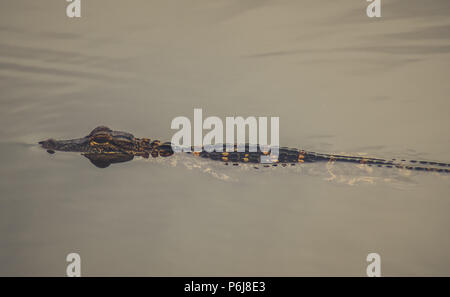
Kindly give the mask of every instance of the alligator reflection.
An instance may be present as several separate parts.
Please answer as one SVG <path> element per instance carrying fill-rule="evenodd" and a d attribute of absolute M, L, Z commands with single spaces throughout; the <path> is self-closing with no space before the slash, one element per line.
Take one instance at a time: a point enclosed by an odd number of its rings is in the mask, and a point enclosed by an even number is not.
<path fill-rule="evenodd" d="M 134 155 L 117 153 L 111 154 L 98 154 L 93 153 L 89 154 L 83 154 L 84 156 L 90 160 L 92 164 L 99 168 L 105 168 L 109 166 L 110 164 L 126 162 L 130 161 L 134 159 Z"/>

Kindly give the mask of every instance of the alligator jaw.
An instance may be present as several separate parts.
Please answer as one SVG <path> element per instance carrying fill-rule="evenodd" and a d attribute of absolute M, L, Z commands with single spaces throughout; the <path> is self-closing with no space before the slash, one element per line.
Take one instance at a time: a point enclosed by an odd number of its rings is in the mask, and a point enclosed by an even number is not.
<path fill-rule="evenodd" d="M 51 138 L 43 141 L 41 141 L 38 143 L 50 153 L 54 153 L 54 151 L 78 152 L 82 152 L 85 151 L 87 146 L 89 146 L 89 138 L 85 137 L 83 138 L 74 139 L 68 140 L 56 140 Z"/>

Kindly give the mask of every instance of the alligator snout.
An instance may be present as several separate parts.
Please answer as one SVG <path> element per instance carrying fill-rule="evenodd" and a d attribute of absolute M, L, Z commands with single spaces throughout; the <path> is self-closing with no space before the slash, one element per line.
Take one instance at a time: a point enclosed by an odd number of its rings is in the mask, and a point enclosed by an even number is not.
<path fill-rule="evenodd" d="M 41 141 L 37 144 L 40 144 L 43 148 L 50 149 L 55 148 L 56 144 L 56 140 L 55 140 L 51 138 L 43 141 Z"/>
<path fill-rule="evenodd" d="M 47 152 L 51 154 L 53 154 L 55 153 L 54 149 L 56 149 L 56 140 L 52 139 L 48 139 L 43 141 L 38 142 L 43 148 L 47 149 Z"/>

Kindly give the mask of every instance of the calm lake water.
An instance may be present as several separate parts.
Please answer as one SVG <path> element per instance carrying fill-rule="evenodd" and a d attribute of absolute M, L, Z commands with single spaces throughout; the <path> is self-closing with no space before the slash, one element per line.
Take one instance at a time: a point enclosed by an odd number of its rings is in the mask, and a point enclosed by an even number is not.
<path fill-rule="evenodd" d="M 0 5 L 0 275 L 38 276 L 65 276 L 67 253 L 76 252 L 82 257 L 82 275 L 199 276 L 299 276 L 313 275 L 366 276 L 366 256 L 373 251 L 381 255 L 382 275 L 450 275 L 450 215 L 450 176 L 348 165 L 317 164 L 262 170 L 228 166 L 187 156 L 162 159 L 140 159 L 99 169 L 77 153 L 48 154 L 36 144 L 46 138 L 66 139 L 84 136 L 99 124 L 130 132 L 137 136 L 168 140 L 174 135 L 169 123 L 177 116 L 193 117 L 193 108 L 202 108 L 205 116 L 280 116 L 280 144 L 326 153 L 366 154 L 374 157 L 434 160 L 450 163 L 449 113 L 450 37 L 450 0 L 383 0 L 381 20 L 366 17 L 366 0 L 331 1 L 194 0 L 184 1 L 82 1 L 81 19 L 69 19 L 65 13 L 66 1 L 56 0 L 35 1 L 5 0 Z"/>

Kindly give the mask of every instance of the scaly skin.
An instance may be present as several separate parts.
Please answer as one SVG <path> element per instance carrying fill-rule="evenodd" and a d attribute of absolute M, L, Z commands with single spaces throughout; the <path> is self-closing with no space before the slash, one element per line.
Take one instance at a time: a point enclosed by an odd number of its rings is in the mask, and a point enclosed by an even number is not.
<path fill-rule="evenodd" d="M 102 168 L 108 167 L 111 163 L 116 163 L 130 161 L 136 156 L 140 156 L 146 158 L 150 156 L 155 157 L 168 157 L 174 154 L 172 147 L 170 142 L 161 143 L 158 139 L 152 141 L 147 138 L 136 138 L 130 133 L 118 131 L 114 131 L 107 127 L 103 126 L 99 126 L 93 130 L 86 137 L 70 140 L 59 140 L 49 139 L 38 143 L 50 153 L 57 151 L 74 152 L 80 152 L 86 157 L 96 166 Z M 450 164 L 438 162 L 418 161 L 414 160 L 408 161 L 412 164 L 405 164 L 406 160 L 399 161 L 393 160 L 387 160 L 376 158 L 370 158 L 329 154 L 324 154 L 283 147 L 279 148 L 278 159 L 274 160 L 272 164 L 263 164 L 264 167 L 292 164 L 314 162 L 346 162 L 362 164 L 366 164 L 370 166 L 388 167 L 390 168 L 394 167 L 403 169 L 414 170 L 431 171 L 445 173 L 450 173 Z M 250 151 L 248 143 L 244 152 L 238 152 L 238 147 L 234 144 L 234 150 L 230 152 L 226 152 L 226 146 L 223 147 L 223 152 L 209 152 L 204 148 L 199 152 L 194 152 L 191 154 L 201 157 L 223 162 L 227 164 L 239 165 L 239 163 L 252 163 L 256 164 L 261 162 L 261 156 L 265 155 L 269 155 L 269 152 L 263 152 L 259 148 L 254 152 Z"/>

